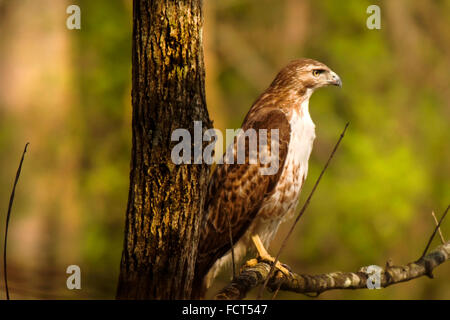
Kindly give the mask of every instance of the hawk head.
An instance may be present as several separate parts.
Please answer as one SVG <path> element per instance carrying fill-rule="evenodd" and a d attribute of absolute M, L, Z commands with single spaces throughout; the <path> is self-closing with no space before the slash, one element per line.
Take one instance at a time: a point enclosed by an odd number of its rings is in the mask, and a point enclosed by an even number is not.
<path fill-rule="evenodd" d="M 342 82 L 339 76 L 323 63 L 310 59 L 298 59 L 292 61 L 279 72 L 272 84 L 271 87 L 278 89 L 286 90 L 290 91 L 294 90 L 301 95 L 305 94 L 307 91 L 311 92 L 318 88 L 330 85 L 342 87 Z"/>

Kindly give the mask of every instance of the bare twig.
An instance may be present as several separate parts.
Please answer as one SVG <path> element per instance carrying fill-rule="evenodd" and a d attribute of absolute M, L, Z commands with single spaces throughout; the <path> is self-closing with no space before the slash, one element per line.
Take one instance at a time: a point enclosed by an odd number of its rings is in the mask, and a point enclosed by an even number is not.
<path fill-rule="evenodd" d="M 440 236 L 441 243 L 444 244 L 445 242 L 443 235 L 441 231 L 440 226 L 438 229 L 438 232 Z M 436 226 L 438 225 L 438 221 L 434 212 L 433 210 L 432 213 L 431 213 L 434 219 Z"/>
<path fill-rule="evenodd" d="M 442 216 L 439 222 L 436 226 L 425 248 L 421 257 L 422 259 L 426 254 L 426 253 L 428 250 L 437 231 L 440 227 L 441 224 L 448 212 L 450 207 L 450 205 L 449 205 Z"/>
<path fill-rule="evenodd" d="M 7 300 L 10 300 L 8 285 L 7 278 L 7 239 L 9 223 L 12 208 L 15 195 L 15 192 L 16 188 L 21 172 L 22 166 L 24 159 L 29 144 L 28 142 L 25 146 L 20 162 L 16 175 L 13 187 L 10 198 L 7 215 L 6 220 L 5 234 L 4 243 L 3 257 L 4 263 L 4 277 L 6 297 Z"/>
<path fill-rule="evenodd" d="M 234 253 L 234 246 L 232 232 L 231 221 L 229 216 L 227 213 L 227 217 L 229 229 L 229 235 L 231 251 L 232 263 L 233 280 L 236 276 L 235 256 Z"/>
<path fill-rule="evenodd" d="M 287 242 L 293 231 L 297 223 L 307 208 L 314 193 L 322 177 L 334 155 L 342 140 L 349 125 L 349 123 L 347 123 L 337 142 L 328 159 L 326 163 L 314 185 L 305 203 L 301 209 L 299 213 L 291 227 L 288 233 L 284 239 L 278 252 L 275 258 L 275 260 L 265 281 L 263 285 L 260 289 L 257 298 L 258 299 L 261 297 L 263 292 L 274 272 L 277 263 L 279 259 L 280 254 L 287 244 Z"/>
<path fill-rule="evenodd" d="M 317 295 L 326 291 L 338 289 L 368 289 L 368 281 L 371 274 L 368 267 L 364 267 L 355 272 L 333 272 L 324 274 L 312 275 L 305 275 L 297 274 L 293 272 L 288 275 L 278 272 L 273 276 L 269 278 L 268 289 L 276 291 L 280 286 L 280 290 L 293 292 L 303 294 L 314 293 Z M 384 288 L 395 284 L 408 281 L 423 276 L 429 276 L 436 267 L 450 259 L 450 240 L 417 261 L 400 266 L 395 266 L 388 262 L 385 267 L 381 268 L 380 277 L 380 287 Z M 256 287 L 264 282 L 268 277 L 272 265 L 266 261 L 260 261 L 256 264 L 252 263 L 243 269 L 239 276 L 217 294 L 214 299 L 225 299 L 230 300 L 239 299 L 243 299 L 251 289 Z"/>
<path fill-rule="evenodd" d="M 277 296 L 279 291 L 280 291 L 281 285 L 282 284 L 281 281 L 274 292 L 273 296 L 272 296 L 271 300 L 275 300 Z"/>

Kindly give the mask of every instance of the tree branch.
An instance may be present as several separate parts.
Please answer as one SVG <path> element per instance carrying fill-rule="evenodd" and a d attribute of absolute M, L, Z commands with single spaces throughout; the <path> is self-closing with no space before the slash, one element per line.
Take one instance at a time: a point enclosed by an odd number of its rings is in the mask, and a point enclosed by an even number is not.
<path fill-rule="evenodd" d="M 278 289 L 299 293 L 314 293 L 319 294 L 325 291 L 336 289 L 367 289 L 368 280 L 371 274 L 368 267 L 362 267 L 356 272 L 336 272 L 314 275 L 304 275 L 292 273 L 287 275 L 277 271 L 269 280 L 268 287 L 272 292 Z M 433 279 L 432 271 L 441 264 L 449 260 L 450 254 L 450 241 L 448 241 L 425 256 L 414 262 L 401 266 L 394 266 L 391 262 L 387 262 L 385 267 L 381 268 L 380 279 L 380 287 L 387 287 L 394 284 L 411 280 L 425 275 Z M 244 266 L 241 274 L 215 296 L 215 299 L 243 299 L 251 289 L 263 283 L 270 272 L 271 266 L 269 262 L 252 259 L 247 262 Z"/>

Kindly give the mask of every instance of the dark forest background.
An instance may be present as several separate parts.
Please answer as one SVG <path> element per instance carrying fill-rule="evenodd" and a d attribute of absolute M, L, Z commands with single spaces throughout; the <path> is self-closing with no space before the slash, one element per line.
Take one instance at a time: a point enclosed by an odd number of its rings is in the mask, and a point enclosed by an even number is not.
<path fill-rule="evenodd" d="M 320 90 L 311 98 L 310 111 L 317 128 L 317 137 L 311 158 L 309 175 L 301 200 L 305 199 L 346 121 L 352 123 L 343 143 L 281 259 L 299 273 L 317 273 L 335 271 L 356 271 L 360 266 L 374 264 L 383 265 L 388 257 L 400 265 L 419 257 L 434 226 L 431 211 L 441 215 L 450 198 L 450 150 L 448 146 L 450 111 L 450 1 L 379 1 L 223 0 L 204 2 L 205 29 L 203 34 L 206 68 L 206 93 L 210 114 L 217 129 L 238 128 L 252 103 L 261 91 L 267 87 L 279 69 L 294 58 L 309 57 L 324 62 L 340 75 L 344 84 L 342 90 Z M 10 294 L 13 299 L 114 298 L 118 276 L 128 191 L 131 142 L 131 60 L 132 0 L 63 1 L 37 0 L 0 1 L 0 237 L 2 242 L 8 201 L 17 165 L 25 142 L 31 143 L 25 162 L 13 212 L 9 241 Z M 320 298 L 450 299 L 450 269 L 444 265 L 435 271 L 435 281 L 423 278 L 382 290 L 325 292 Z M 69 291 L 66 287 L 66 267 L 72 264 L 80 265 L 82 273 L 82 290 Z M 81 6 L 81 30 L 67 30 L 65 9 L 72 3 Z M 367 8 L 371 3 L 381 6 L 381 31 L 366 28 Z M 284 224 L 270 250 L 275 253 L 289 225 Z M 306 297 L 280 291 L 279 298 L 302 299 Z M 227 282 L 229 271 L 217 281 L 213 291 Z M 442 228 L 445 237 L 450 235 L 449 223 Z M 5 297 L 1 278 L 0 299 Z"/>

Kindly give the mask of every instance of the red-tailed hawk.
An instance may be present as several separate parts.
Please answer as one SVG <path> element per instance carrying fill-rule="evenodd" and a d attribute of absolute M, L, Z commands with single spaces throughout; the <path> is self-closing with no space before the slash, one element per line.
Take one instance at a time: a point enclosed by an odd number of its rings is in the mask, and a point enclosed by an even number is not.
<path fill-rule="evenodd" d="M 299 59 L 293 61 L 280 71 L 269 87 L 263 92 L 250 109 L 242 125 L 243 132 L 249 129 L 265 129 L 269 132 L 273 129 L 278 129 L 278 161 L 279 168 L 275 174 L 262 174 L 260 168 L 267 165 L 258 162 L 253 164 L 249 162 L 249 152 L 246 153 L 246 160 L 244 164 L 219 164 L 211 177 L 205 204 L 206 220 L 205 225 L 201 227 L 198 254 L 193 287 L 193 297 L 201 298 L 209 284 L 224 264 L 231 261 L 230 224 L 236 261 L 244 257 L 247 251 L 253 248 L 252 240 L 259 248 L 260 255 L 269 246 L 281 222 L 292 216 L 297 205 L 300 192 L 308 170 L 308 162 L 315 137 L 315 126 L 309 114 L 309 100 L 315 89 L 329 85 L 341 86 L 342 82 L 338 75 L 322 63 L 309 59 Z M 230 150 L 236 151 L 236 139 Z"/>

